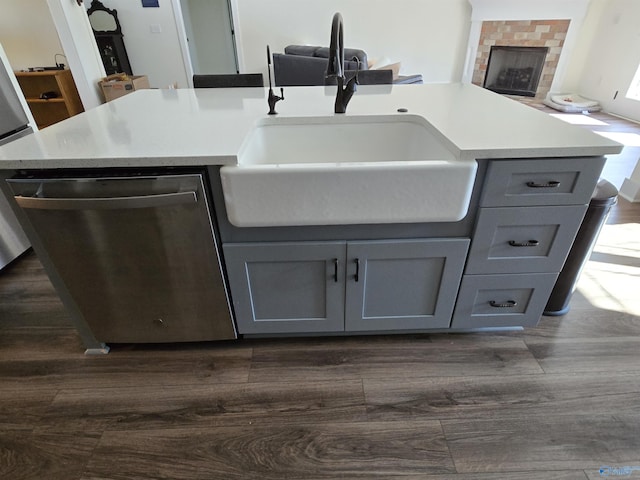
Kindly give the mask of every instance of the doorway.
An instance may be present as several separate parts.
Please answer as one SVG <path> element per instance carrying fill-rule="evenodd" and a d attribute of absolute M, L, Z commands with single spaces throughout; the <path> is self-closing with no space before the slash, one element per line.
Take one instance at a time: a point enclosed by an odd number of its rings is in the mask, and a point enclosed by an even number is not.
<path fill-rule="evenodd" d="M 184 43 L 183 48 L 183 54 L 186 54 L 185 63 L 190 83 L 194 74 L 226 74 L 239 73 L 235 37 L 230 0 L 175 0 L 178 4 L 182 18 Z"/>

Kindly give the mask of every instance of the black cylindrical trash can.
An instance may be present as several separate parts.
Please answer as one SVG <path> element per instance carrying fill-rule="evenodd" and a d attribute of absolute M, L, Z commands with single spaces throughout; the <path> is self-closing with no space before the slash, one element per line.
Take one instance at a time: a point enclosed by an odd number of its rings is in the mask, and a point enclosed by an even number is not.
<path fill-rule="evenodd" d="M 570 310 L 569 303 L 581 272 L 591 254 L 602 226 L 604 225 L 612 207 L 617 201 L 618 191 L 615 186 L 606 180 L 600 179 L 589 204 L 587 211 L 562 270 L 560 273 L 550 297 L 543 313 L 546 316 L 560 316 L 565 314 Z"/>

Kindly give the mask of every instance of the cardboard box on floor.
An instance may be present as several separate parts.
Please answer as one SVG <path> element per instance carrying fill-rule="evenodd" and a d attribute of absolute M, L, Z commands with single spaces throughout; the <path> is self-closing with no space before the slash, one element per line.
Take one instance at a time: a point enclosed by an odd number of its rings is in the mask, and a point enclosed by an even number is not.
<path fill-rule="evenodd" d="M 135 76 L 131 76 L 124 74 L 114 74 L 103 78 L 99 83 L 105 99 L 108 102 L 137 90 L 150 88 L 150 87 L 147 75 Z"/>

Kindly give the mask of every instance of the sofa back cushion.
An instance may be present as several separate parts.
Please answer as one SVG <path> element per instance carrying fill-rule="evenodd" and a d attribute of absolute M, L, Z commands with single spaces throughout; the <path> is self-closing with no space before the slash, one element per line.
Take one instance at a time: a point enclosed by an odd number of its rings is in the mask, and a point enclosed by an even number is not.
<path fill-rule="evenodd" d="M 329 48 L 325 47 L 302 45 L 290 45 L 284 48 L 284 54 L 273 53 L 273 58 L 275 82 L 276 86 L 302 86 L 325 85 L 325 76 L 328 64 Z M 344 67 L 346 71 L 368 70 L 367 56 L 364 51 L 357 49 L 345 49 L 345 63 Z"/>
<path fill-rule="evenodd" d="M 297 55 L 301 56 L 314 57 L 315 52 L 320 48 L 319 46 L 299 45 L 290 45 L 285 47 L 284 53 L 290 55 Z"/>
<path fill-rule="evenodd" d="M 329 48 L 325 47 L 305 45 L 290 45 L 284 48 L 284 54 L 291 55 L 329 59 Z M 358 61 L 359 63 L 359 70 L 364 70 L 368 69 L 368 61 L 366 52 L 360 49 L 345 48 L 344 53 L 346 70 L 354 70 L 358 68 Z"/>
<path fill-rule="evenodd" d="M 324 85 L 324 81 L 328 63 L 327 59 L 308 56 L 303 56 L 273 53 L 274 80 L 276 86 L 301 86 Z"/>
<path fill-rule="evenodd" d="M 364 51 L 359 49 L 355 49 L 345 48 L 344 52 L 345 64 L 345 69 L 349 70 L 353 69 L 354 71 L 359 61 L 360 63 L 360 70 L 364 70 L 368 69 L 368 64 L 367 55 Z M 328 47 L 319 47 L 315 52 L 314 56 L 324 58 L 329 58 L 329 51 L 330 51 Z"/>

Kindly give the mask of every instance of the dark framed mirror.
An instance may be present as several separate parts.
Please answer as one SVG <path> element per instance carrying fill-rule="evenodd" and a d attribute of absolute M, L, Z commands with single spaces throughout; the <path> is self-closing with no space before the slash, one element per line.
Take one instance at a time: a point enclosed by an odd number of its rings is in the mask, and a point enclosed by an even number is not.
<path fill-rule="evenodd" d="M 107 8 L 100 0 L 93 0 L 87 11 L 88 16 L 106 73 L 108 75 L 119 73 L 133 74 L 124 42 L 124 37 L 116 10 Z"/>

